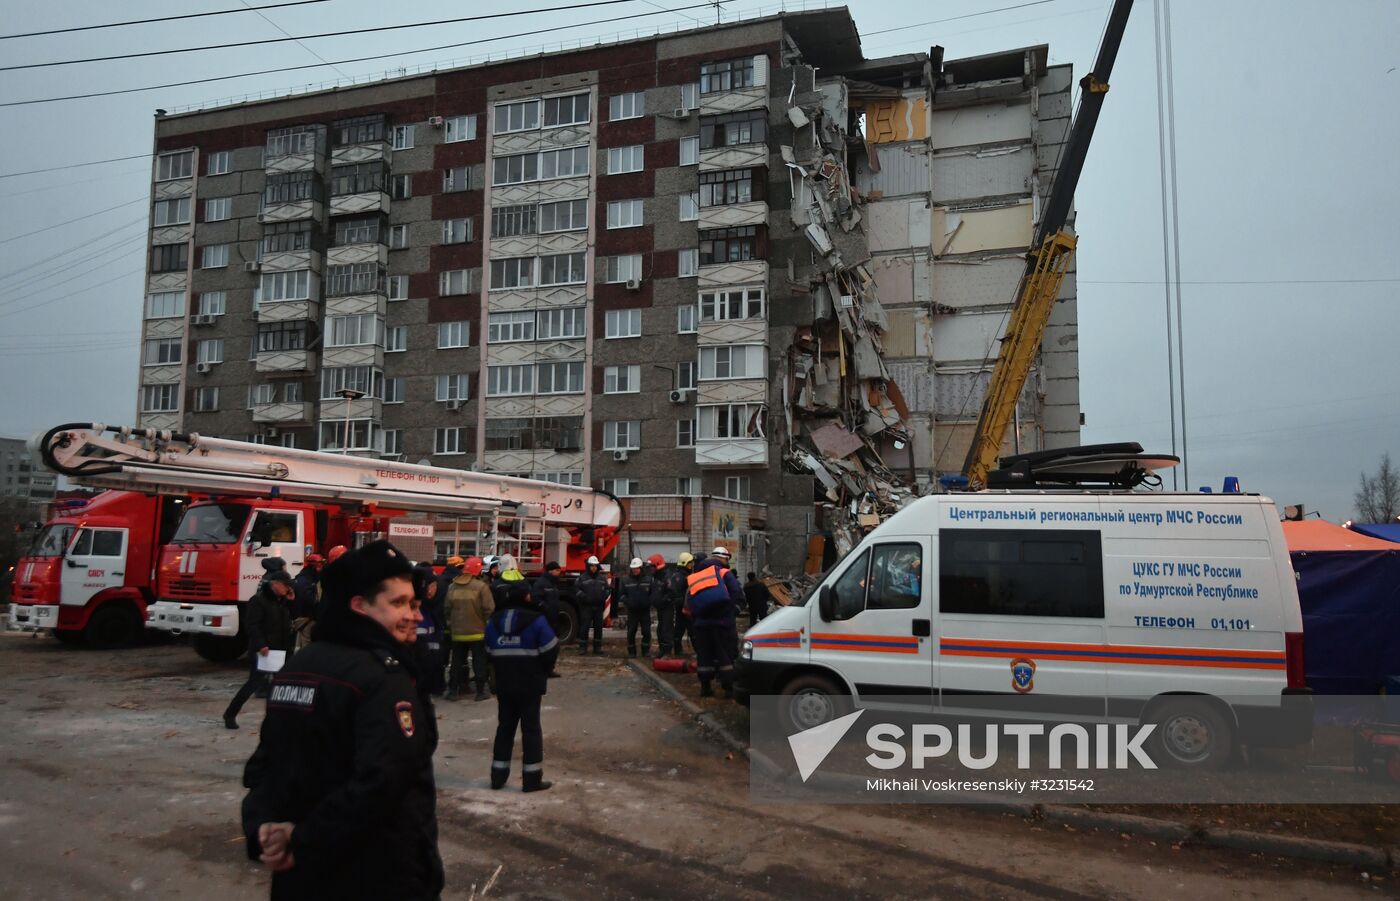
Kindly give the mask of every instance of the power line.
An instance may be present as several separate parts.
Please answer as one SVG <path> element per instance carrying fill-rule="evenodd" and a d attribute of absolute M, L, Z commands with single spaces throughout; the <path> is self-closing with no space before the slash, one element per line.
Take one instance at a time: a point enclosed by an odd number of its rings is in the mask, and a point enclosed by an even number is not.
<path fill-rule="evenodd" d="M 292 2 L 247 8 L 184 14 L 147 19 L 129 21 L 5 35 L 0 35 L 1 40 L 70 33 L 92 30 L 148 24 L 187 19 L 234 14 L 263 9 L 277 9 L 326 2 L 328 0 L 297 0 Z"/>
<path fill-rule="evenodd" d="M 1047 4 L 1056 0 L 1033 0 L 1033 2 L 1027 2 L 1016 5 L 923 22 L 906 24 L 896 27 L 874 31 L 864 32 L 861 38 L 872 37 L 876 35 L 954 21 Z"/>
<path fill-rule="evenodd" d="M 5 289 L 5 294 L 23 293 L 24 297 L 11 297 L 0 303 L 0 306 L 7 306 L 20 301 L 29 299 L 34 295 L 50 291 L 59 286 L 70 283 L 105 268 L 118 259 L 126 256 L 127 248 L 122 245 L 116 245 L 90 258 L 86 262 L 97 262 L 97 258 L 117 252 L 117 256 L 112 259 L 102 261 L 84 270 L 73 273 L 67 278 L 40 286 L 36 284 L 56 275 L 70 274 L 71 269 L 58 269 L 40 276 L 28 284 L 11 286 Z M 126 243 L 138 240 L 134 237 Z"/>
<path fill-rule="evenodd" d="M 121 273 L 111 278 L 64 295 L 14 310 L 0 311 L 0 318 L 3 318 L 55 303 L 61 300 L 69 299 L 83 293 L 106 285 L 124 278 L 143 273 L 145 269 L 144 265 L 136 269 Z"/>
<path fill-rule="evenodd" d="M 539 14 L 630 3 L 635 0 L 593 0 L 589 2 L 534 9 L 495 13 L 433 21 L 361 28 L 299 36 L 291 36 L 190 47 L 183 47 L 123 54 L 0 67 L 0 72 L 152 57 L 181 53 L 245 47 L 304 40 L 378 33 L 389 31 L 429 27 Z"/>
<path fill-rule="evenodd" d="M 132 200 L 72 219 L 11 237 L 0 239 L 0 245 L 6 244 L 18 240 L 29 237 L 113 211 L 137 203 L 146 201 L 148 196 L 144 195 Z"/>
<path fill-rule="evenodd" d="M 44 173 L 128 160 L 149 158 L 151 153 L 145 153 L 134 155 L 65 165 L 40 169 L 0 174 L 0 178 L 7 178 Z M 20 101 L 22 102 L 0 104 L 2 106 L 23 105 L 29 103 L 46 101 Z M 84 95 L 88 96 L 103 96 L 101 95 Z M 115 93 L 125 93 L 123 92 L 111 92 Z"/>
<path fill-rule="evenodd" d="M 124 230 L 129 229 L 139 224 L 144 225 L 147 221 L 147 216 L 143 216 L 125 223 L 95 237 L 63 249 L 49 256 L 33 262 L 25 266 L 13 270 L 0 276 L 0 282 L 37 267 L 70 253 L 80 248 L 89 247 L 94 243 Z M 122 239 L 123 243 L 136 237 L 132 235 L 131 237 Z M 0 287 L 0 293 L 8 289 Z"/>
<path fill-rule="evenodd" d="M 319 61 L 331 67 L 343 78 L 350 78 L 348 74 L 335 66 L 299 39 L 294 38 L 283 28 L 261 12 L 257 12 L 258 16 L 282 34 L 296 41 L 298 45 Z M 239 0 L 243 5 L 252 11 L 257 11 L 248 4 L 247 0 Z"/>
<path fill-rule="evenodd" d="M 523 32 L 444 45 L 333 61 L 333 66 L 394 58 L 451 49 L 596 25 L 602 25 L 658 15 L 659 11 L 640 13 L 532 30 Z M 216 82 L 263 75 L 322 68 L 322 64 L 306 64 L 249 72 L 126 89 L 0 103 L 1 108 L 120 95 Z M 675 13 L 709 7 L 710 3 L 698 3 L 668 10 Z M 21 175 L 55 170 L 46 169 L 12 174 Z"/>
<path fill-rule="evenodd" d="M 145 171 L 145 168 L 124 170 L 110 175 L 102 175 L 87 179 L 70 180 L 19 191 L 0 194 L 0 199 L 7 199 L 61 189 L 71 188 L 100 181 L 107 181 L 116 176 L 133 175 Z"/>
<path fill-rule="evenodd" d="M 1178 285 L 1209 286 L 1282 285 L 1382 284 L 1400 282 L 1400 278 L 1336 278 L 1332 279 L 1271 279 L 1249 280 L 1245 279 L 1233 280 L 1117 280 L 1078 280 L 1078 284 L 1119 285 L 1148 285 L 1157 286 L 1165 284 Z"/>

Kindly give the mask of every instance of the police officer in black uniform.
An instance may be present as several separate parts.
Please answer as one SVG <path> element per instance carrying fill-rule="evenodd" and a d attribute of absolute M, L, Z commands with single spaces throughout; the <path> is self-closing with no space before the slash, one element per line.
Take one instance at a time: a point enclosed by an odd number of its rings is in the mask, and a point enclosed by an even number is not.
<path fill-rule="evenodd" d="M 436 719 L 411 647 L 421 618 L 414 595 L 413 570 L 406 556 L 384 540 L 345 554 L 322 572 L 323 610 L 315 628 L 315 642 L 296 654 L 274 678 L 258 748 L 245 767 L 242 817 L 249 856 L 273 871 L 273 899 L 367 898 L 432 899 L 440 897 L 445 879 L 438 850 L 432 758 L 437 742 Z"/>

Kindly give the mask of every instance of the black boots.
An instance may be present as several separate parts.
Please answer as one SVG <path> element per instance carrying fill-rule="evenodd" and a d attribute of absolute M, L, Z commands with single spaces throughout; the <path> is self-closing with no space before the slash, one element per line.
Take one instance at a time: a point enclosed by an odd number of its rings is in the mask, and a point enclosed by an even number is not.
<path fill-rule="evenodd" d="M 492 790 L 499 790 L 503 788 L 509 779 L 509 767 L 497 767 L 493 765 L 491 771 L 490 782 Z"/>
<path fill-rule="evenodd" d="M 543 780 L 543 776 L 542 770 L 523 773 L 523 784 L 522 791 L 526 793 L 547 790 L 552 786 L 551 782 Z"/>
<path fill-rule="evenodd" d="M 224 714 L 223 721 L 226 728 L 231 730 L 235 730 L 239 729 L 239 726 L 234 715 Z"/>
<path fill-rule="evenodd" d="M 701 684 L 700 697 L 713 697 L 714 695 L 713 687 L 709 683 Z"/>

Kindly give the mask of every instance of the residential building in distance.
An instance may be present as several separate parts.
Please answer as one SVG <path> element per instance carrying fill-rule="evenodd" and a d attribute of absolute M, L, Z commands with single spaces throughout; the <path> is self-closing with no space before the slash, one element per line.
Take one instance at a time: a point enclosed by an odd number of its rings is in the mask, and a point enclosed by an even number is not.
<path fill-rule="evenodd" d="M 0 438 L 0 496 L 24 498 L 39 504 L 48 504 L 54 500 L 56 489 L 56 476 L 37 464 L 28 449 L 26 439 Z"/>
<path fill-rule="evenodd" d="M 775 16 L 324 91 L 157 116 L 138 420 L 148 426 L 589 485 L 634 499 L 625 555 L 732 544 L 738 568 L 796 572 L 851 541 L 884 509 L 961 466 L 1031 236 L 1070 120 L 1070 67 L 1048 65 L 1045 46 L 945 63 L 941 50 L 867 61 L 849 12 L 836 8 Z M 1075 283 L 1070 274 L 1007 445 L 1028 450 L 1079 442 Z"/>

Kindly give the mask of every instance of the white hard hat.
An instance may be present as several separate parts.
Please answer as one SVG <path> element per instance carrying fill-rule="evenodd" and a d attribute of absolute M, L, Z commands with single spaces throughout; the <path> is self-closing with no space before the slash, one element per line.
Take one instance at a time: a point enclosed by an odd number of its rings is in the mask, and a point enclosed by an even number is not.
<path fill-rule="evenodd" d="M 488 568 L 492 566 L 496 565 L 500 562 L 500 558 L 496 555 L 486 555 L 483 559 L 483 565 Z"/>
<path fill-rule="evenodd" d="M 730 551 L 726 548 L 722 546 L 716 546 L 711 552 L 711 556 L 729 558 L 731 555 Z"/>
<path fill-rule="evenodd" d="M 631 559 L 629 564 L 629 568 L 633 568 L 640 569 L 643 565 L 643 561 L 639 558 L 635 557 Z"/>
<path fill-rule="evenodd" d="M 599 565 L 600 563 L 599 558 L 594 555 L 590 555 L 586 561 L 586 565 Z"/>

